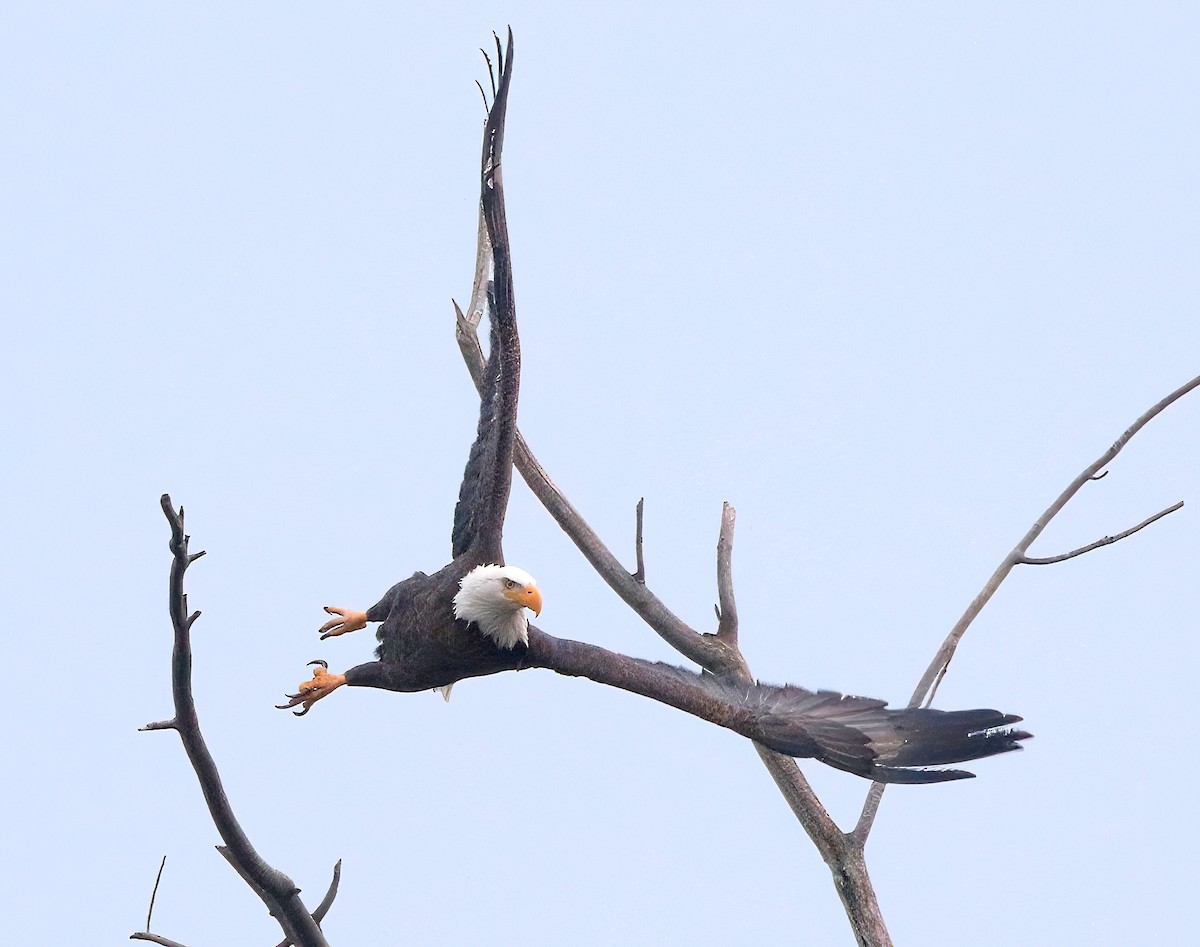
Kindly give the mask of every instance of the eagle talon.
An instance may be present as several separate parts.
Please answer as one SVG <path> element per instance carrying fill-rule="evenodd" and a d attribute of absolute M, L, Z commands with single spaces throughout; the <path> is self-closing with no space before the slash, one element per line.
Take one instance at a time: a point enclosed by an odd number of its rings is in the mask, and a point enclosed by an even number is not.
<path fill-rule="evenodd" d="M 318 630 L 322 640 L 365 628 L 368 620 L 365 612 L 348 609 L 326 606 L 323 611 L 335 617 L 323 624 Z"/>
<path fill-rule="evenodd" d="M 290 709 L 302 704 L 304 709 L 294 712 L 294 716 L 303 716 L 310 710 L 313 704 L 346 683 L 345 675 L 330 673 L 326 662 L 319 660 L 308 663 L 314 665 L 313 678 L 300 684 L 296 694 L 285 694 L 289 699 L 288 704 L 276 705 L 276 709 Z"/>

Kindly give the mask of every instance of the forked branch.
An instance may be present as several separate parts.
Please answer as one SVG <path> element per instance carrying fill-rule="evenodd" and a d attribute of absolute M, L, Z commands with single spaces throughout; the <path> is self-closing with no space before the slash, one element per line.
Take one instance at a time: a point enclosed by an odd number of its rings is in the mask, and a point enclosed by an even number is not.
<path fill-rule="evenodd" d="M 1023 556 L 1018 560 L 1018 564 L 1035 565 L 1042 565 L 1053 564 L 1071 559 L 1106 545 L 1110 545 L 1135 533 L 1162 518 L 1184 507 L 1184 501 L 1179 501 L 1171 506 L 1147 518 L 1135 526 L 1113 535 L 1104 537 L 1094 542 L 1065 553 L 1049 557 L 1037 557 Z M 1092 480 L 1098 479 L 1093 476 Z"/>
<path fill-rule="evenodd" d="M 1131 439 L 1150 421 L 1171 405 L 1200 385 L 1199 375 L 1175 390 L 1145 412 L 1099 457 L 1079 474 L 1042 514 L 1005 558 L 947 636 L 913 693 L 908 706 L 917 706 L 932 699 L 953 657 L 959 642 L 970 625 L 1014 567 L 1024 559 L 1029 548 L 1051 521 L 1087 482 L 1093 479 L 1098 472 L 1109 465 Z M 1129 534 L 1161 517 L 1163 512 L 1130 531 Z M 1107 544 L 1102 542 L 1091 547 Z"/>
<path fill-rule="evenodd" d="M 1200 386 L 1200 375 L 1175 390 L 1147 410 L 1099 457 L 1081 472 L 1040 516 L 1012 550 L 1005 557 L 946 637 L 912 694 L 908 706 L 915 707 L 931 703 L 968 628 L 1015 566 L 1020 564 L 1043 565 L 1067 560 L 1123 539 L 1182 507 L 1181 501 L 1155 514 L 1132 528 L 1058 556 L 1039 558 L 1026 556 L 1028 549 L 1051 521 L 1086 483 L 1099 481 L 1108 473 L 1105 469 L 1135 435 L 1168 407 Z M 884 785 L 876 783 L 869 791 L 857 824 L 851 835 L 860 845 L 865 843 L 882 798 Z"/>
<path fill-rule="evenodd" d="M 339 859 L 335 864 L 330 884 L 324 897 L 312 913 L 312 917 L 319 925 L 331 908 L 339 889 L 341 876 L 342 859 Z M 288 947 L 293 943 L 285 937 L 276 947 Z"/>

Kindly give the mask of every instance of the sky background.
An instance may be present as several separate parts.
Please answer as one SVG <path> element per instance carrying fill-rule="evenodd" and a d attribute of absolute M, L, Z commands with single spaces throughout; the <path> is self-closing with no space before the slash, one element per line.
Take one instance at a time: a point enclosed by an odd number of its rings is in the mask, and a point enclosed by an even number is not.
<path fill-rule="evenodd" d="M 950 626 L 1039 512 L 1147 407 L 1200 371 L 1198 300 L 1200 13 L 1193 4 L 601 5 L 463 3 L 429 14 L 411 4 L 7 3 L 0 8 L 0 294 L 4 315 L 0 568 L 6 605 L 4 937 L 13 943 L 117 943 L 142 926 L 159 858 L 168 855 L 152 928 L 192 946 L 275 944 L 279 929 L 225 861 L 177 737 L 136 728 L 170 715 L 165 491 L 186 507 L 193 548 L 209 552 L 190 572 L 197 708 L 239 819 L 262 854 L 319 902 L 336 858 L 345 858 L 342 891 L 324 927 L 332 944 L 853 943 L 829 874 L 745 740 L 627 694 L 537 671 L 468 681 L 452 697 L 341 690 L 301 721 L 271 708 L 319 656 L 341 670 L 370 657 L 370 634 L 317 643 L 323 604 L 366 608 L 397 579 L 448 560 L 450 517 L 478 408 L 454 341 L 451 296 L 466 301 L 473 267 L 483 67 L 477 48 L 511 22 L 517 43 L 504 166 L 524 360 L 520 426 L 553 478 L 632 570 L 634 504 L 645 496 L 648 582 L 686 620 L 711 631 L 720 502 L 738 508 L 735 572 L 744 652 L 758 677 L 904 701 Z M 956 945 L 1180 943 L 1194 930 L 1196 616 L 1200 605 L 1200 394 L 1162 415 L 1052 524 L 1032 552 L 1050 556 L 1120 530 L 1182 498 L 1188 506 L 1135 537 L 1060 566 L 1018 569 L 969 631 L 937 703 L 1018 712 L 1036 736 L 1025 752 L 978 764 L 976 781 L 888 791 L 867 852 L 881 907 L 898 944 Z M 540 579 L 544 630 L 653 659 L 681 660 L 614 598 L 518 481 L 508 515 L 506 554 Z M 809 762 L 802 767 L 842 826 L 852 825 L 868 784 Z"/>

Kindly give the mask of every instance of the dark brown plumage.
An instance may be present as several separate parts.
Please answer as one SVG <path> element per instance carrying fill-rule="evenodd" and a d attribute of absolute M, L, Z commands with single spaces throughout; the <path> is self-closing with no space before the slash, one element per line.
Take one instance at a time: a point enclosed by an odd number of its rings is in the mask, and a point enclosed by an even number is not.
<path fill-rule="evenodd" d="M 323 626 L 324 638 L 379 621 L 377 660 L 353 667 L 343 675 L 330 674 L 322 667 L 284 707 L 309 706 L 343 684 L 407 691 L 441 688 L 467 678 L 522 668 L 545 668 L 567 676 L 580 676 L 660 701 L 792 756 L 814 758 L 842 770 L 883 782 L 926 783 L 969 777 L 967 771 L 923 769 L 1012 751 L 1030 734 L 1010 728 L 1021 718 L 991 710 L 957 711 L 890 709 L 881 701 L 795 687 L 745 684 L 621 655 L 593 645 L 553 637 L 529 625 L 527 642 L 501 648 L 473 622 L 455 618 L 454 600 L 464 578 L 480 565 L 503 564 L 502 533 L 511 484 L 520 370 L 520 355 L 501 169 L 501 154 L 513 59 L 511 30 L 504 50 L 497 39 L 499 81 L 485 127 L 481 169 L 481 205 L 495 261 L 489 296 L 490 346 L 476 437 L 471 447 L 453 519 L 451 562 L 431 576 L 418 572 L 394 586 L 366 614 L 332 610 L 340 616 Z"/>

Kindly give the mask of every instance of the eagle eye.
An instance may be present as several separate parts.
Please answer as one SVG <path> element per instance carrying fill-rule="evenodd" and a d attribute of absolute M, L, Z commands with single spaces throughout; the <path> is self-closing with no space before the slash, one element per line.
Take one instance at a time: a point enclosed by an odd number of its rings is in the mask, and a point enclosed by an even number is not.
<path fill-rule="evenodd" d="M 516 582 L 511 579 L 505 579 L 505 588 L 511 589 L 516 586 Z"/>

